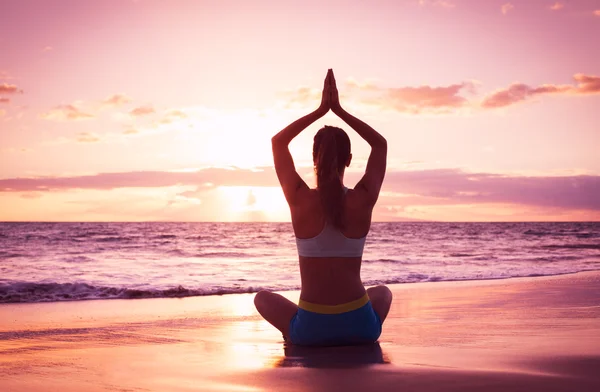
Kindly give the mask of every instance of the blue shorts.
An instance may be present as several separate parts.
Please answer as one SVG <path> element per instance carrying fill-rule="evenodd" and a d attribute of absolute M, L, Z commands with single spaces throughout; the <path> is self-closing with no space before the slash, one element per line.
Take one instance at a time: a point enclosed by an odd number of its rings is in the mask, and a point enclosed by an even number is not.
<path fill-rule="evenodd" d="M 290 322 L 289 337 L 291 344 L 311 346 L 325 346 L 348 345 L 372 343 L 378 340 L 382 330 L 382 323 L 379 316 L 374 310 L 366 293 L 361 299 L 345 304 L 332 306 L 312 304 L 301 300 L 297 312 Z"/>

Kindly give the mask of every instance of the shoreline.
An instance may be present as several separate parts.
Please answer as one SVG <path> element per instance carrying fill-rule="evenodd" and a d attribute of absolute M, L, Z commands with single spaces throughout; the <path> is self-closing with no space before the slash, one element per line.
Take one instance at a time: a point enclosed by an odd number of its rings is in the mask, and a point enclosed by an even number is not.
<path fill-rule="evenodd" d="M 284 390 L 297 391 L 332 390 L 342 386 L 349 390 L 394 390 L 451 391 L 502 390 L 545 391 L 598 390 L 600 378 L 596 370 L 600 365 L 600 271 L 553 276 L 390 285 L 395 298 L 377 345 L 336 348 L 306 348 L 285 345 L 280 334 L 255 312 L 252 294 L 241 294 L 178 298 L 155 298 L 137 301 L 70 301 L 43 303 L 9 304 L 0 307 L 0 390 L 7 391 L 153 391 L 226 390 L 257 391 Z M 300 293 L 290 291 L 281 293 L 293 301 Z"/>
<path fill-rule="evenodd" d="M 23 304 L 48 304 L 70 302 L 108 301 L 121 300 L 133 301 L 138 300 L 178 299 L 227 296 L 232 295 L 255 294 L 263 288 L 252 291 L 241 291 L 220 293 L 181 295 L 165 296 L 131 297 L 119 297 L 63 299 L 44 301 L 28 301 L 0 302 L 0 308 L 6 305 Z M 460 282 L 477 282 L 500 281 L 523 279 L 549 278 L 590 273 L 600 273 L 600 269 L 591 269 L 572 272 L 568 272 L 544 275 L 540 274 L 532 274 L 525 276 L 496 277 L 481 279 L 459 279 L 437 280 L 406 282 L 383 281 L 372 284 L 364 284 L 365 287 L 370 287 L 378 285 L 397 286 L 419 284 L 449 283 Z M 83 282 L 69 283 L 41 283 L 19 282 L 19 284 L 44 285 L 72 285 L 83 284 L 93 286 Z M 178 286 L 165 289 L 156 289 L 156 291 L 169 291 L 176 292 L 180 288 L 191 291 L 200 289 L 189 289 L 182 286 Z M 300 287 L 292 289 L 275 289 L 270 291 L 281 293 L 290 293 L 299 292 Z M 150 290 L 132 289 L 112 287 L 110 289 L 121 290 L 146 291 Z"/>

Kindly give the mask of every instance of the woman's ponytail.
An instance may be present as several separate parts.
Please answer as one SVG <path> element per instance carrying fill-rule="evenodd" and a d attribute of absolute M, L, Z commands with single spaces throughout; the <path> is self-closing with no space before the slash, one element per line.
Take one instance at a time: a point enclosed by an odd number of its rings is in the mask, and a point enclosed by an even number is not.
<path fill-rule="evenodd" d="M 317 186 L 320 196 L 324 214 L 328 222 L 338 229 L 342 229 L 344 225 L 343 212 L 344 190 L 340 175 L 344 168 L 349 156 L 350 150 L 349 139 L 343 130 L 335 127 L 326 126 L 317 133 L 314 140 L 313 155 L 317 180 Z"/>

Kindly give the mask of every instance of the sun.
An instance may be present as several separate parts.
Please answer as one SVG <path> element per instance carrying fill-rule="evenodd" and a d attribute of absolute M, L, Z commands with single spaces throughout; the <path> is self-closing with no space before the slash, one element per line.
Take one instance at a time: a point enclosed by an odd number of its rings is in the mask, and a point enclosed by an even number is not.
<path fill-rule="evenodd" d="M 236 221 L 284 221 L 289 220 L 289 209 L 284 197 L 282 190 L 278 187 L 261 187 L 239 186 L 221 186 L 219 190 L 228 208 L 230 219 Z"/>

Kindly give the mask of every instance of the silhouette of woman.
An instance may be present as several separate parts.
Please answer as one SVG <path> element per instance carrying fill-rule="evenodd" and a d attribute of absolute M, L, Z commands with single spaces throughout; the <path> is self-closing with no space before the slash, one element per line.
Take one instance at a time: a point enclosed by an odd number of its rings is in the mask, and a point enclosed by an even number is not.
<path fill-rule="evenodd" d="M 377 131 L 342 108 L 333 72 L 330 68 L 325 79 L 321 103 L 318 109 L 292 123 L 271 139 L 276 172 L 291 211 L 292 222 L 298 249 L 301 280 L 301 291 L 298 306 L 280 295 L 266 291 L 257 292 L 254 302 L 259 313 L 283 334 L 285 340 L 297 345 L 321 346 L 358 344 L 375 342 L 380 336 L 382 325 L 389 311 L 392 299 L 391 291 L 386 286 L 378 286 L 367 289 L 363 286 L 360 274 L 363 249 L 370 228 L 372 212 L 379 195 L 386 169 L 387 142 Z M 352 190 L 343 186 L 344 170 L 349 166 L 352 157 L 348 135 L 341 128 L 326 126 L 319 130 L 314 137 L 313 158 L 317 182 L 316 190 L 309 188 L 296 171 L 288 146 L 292 139 L 314 122 L 331 110 L 359 134 L 372 147 L 364 175 Z"/>

